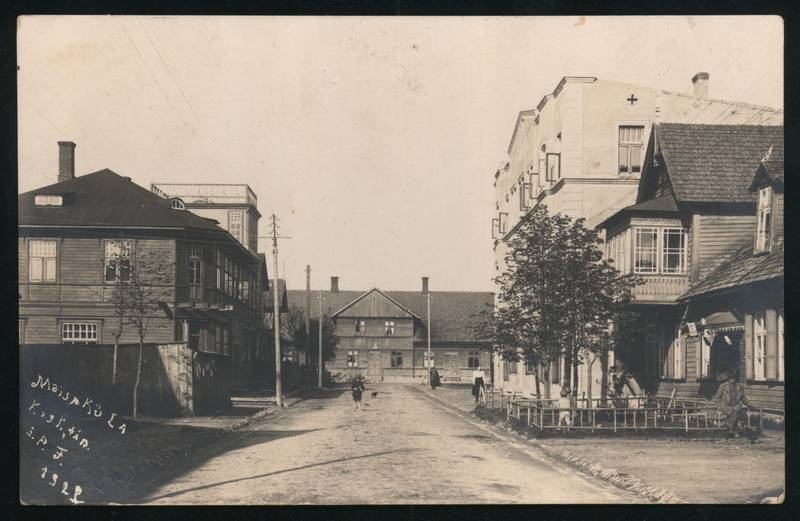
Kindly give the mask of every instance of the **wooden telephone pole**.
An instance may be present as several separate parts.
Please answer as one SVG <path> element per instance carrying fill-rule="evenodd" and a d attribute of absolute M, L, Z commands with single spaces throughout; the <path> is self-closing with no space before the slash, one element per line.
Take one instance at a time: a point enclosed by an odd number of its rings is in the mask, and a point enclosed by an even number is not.
<path fill-rule="evenodd" d="M 275 387 L 276 405 L 279 407 L 284 407 L 282 391 L 282 374 L 281 370 L 282 362 L 282 354 L 280 338 L 280 309 L 278 259 L 278 239 L 288 239 L 292 237 L 282 237 L 278 236 L 278 219 L 274 213 L 270 217 L 272 232 L 271 238 L 273 247 L 274 283 L 272 288 L 273 298 L 273 319 L 275 350 Z"/>
<path fill-rule="evenodd" d="M 319 311 L 318 334 L 318 387 L 323 388 L 323 368 L 324 366 L 322 341 L 323 337 L 322 332 L 323 325 L 322 306 L 323 292 L 319 289 Z"/>
<path fill-rule="evenodd" d="M 305 317 L 305 343 L 304 350 L 306 383 L 311 383 L 308 381 L 310 378 L 309 365 L 311 344 L 310 333 L 310 309 L 311 301 L 310 278 L 310 274 L 311 270 L 310 265 L 306 265 L 306 294 Z"/>

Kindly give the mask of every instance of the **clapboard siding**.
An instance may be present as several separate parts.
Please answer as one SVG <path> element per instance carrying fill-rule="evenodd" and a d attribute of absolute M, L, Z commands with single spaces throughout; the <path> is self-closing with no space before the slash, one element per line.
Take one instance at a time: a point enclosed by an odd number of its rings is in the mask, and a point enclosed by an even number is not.
<path fill-rule="evenodd" d="M 753 240 L 756 224 L 755 215 L 700 215 L 698 220 L 699 228 L 697 236 L 698 243 L 695 247 L 696 257 L 693 261 L 697 264 L 696 269 L 696 281 L 704 278 L 742 245 Z"/>
<path fill-rule="evenodd" d="M 385 320 L 394 320 L 395 324 L 395 332 L 394 337 L 412 337 L 414 333 L 413 319 L 375 318 L 367 318 L 337 317 L 335 321 L 336 325 L 337 335 L 341 338 L 356 337 L 354 333 L 355 325 L 355 320 L 364 320 L 366 331 L 357 337 L 385 337 Z"/>
<path fill-rule="evenodd" d="M 342 317 L 375 317 L 398 318 L 411 317 L 411 314 L 390 300 L 378 291 L 373 291 L 354 304 L 339 315 Z"/>
<path fill-rule="evenodd" d="M 774 199 L 774 209 L 775 213 L 773 221 L 774 223 L 774 230 L 775 236 L 783 236 L 784 230 L 784 192 L 776 192 Z"/>
<path fill-rule="evenodd" d="M 784 409 L 784 385 L 775 383 L 761 383 L 747 382 L 745 390 L 745 394 L 748 400 L 756 407 L 773 408 Z"/>
<path fill-rule="evenodd" d="M 59 254 L 60 280 L 61 284 L 102 284 L 104 275 L 104 256 L 102 239 L 96 238 L 65 238 L 61 241 Z"/>

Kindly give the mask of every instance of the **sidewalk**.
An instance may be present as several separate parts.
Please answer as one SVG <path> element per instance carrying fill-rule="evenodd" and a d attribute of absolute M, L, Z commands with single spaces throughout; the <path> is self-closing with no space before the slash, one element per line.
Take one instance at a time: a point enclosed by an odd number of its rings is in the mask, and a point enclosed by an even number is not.
<path fill-rule="evenodd" d="M 550 455 L 570 465 L 627 488 L 666 490 L 680 500 L 692 503 L 734 503 L 759 502 L 765 497 L 778 495 L 785 488 L 785 441 L 783 432 L 767 431 L 756 445 L 741 439 L 684 439 L 602 436 L 574 439 L 550 438 L 534 442 Z M 475 405 L 468 386 L 445 386 L 432 390 L 418 386 L 429 396 L 464 413 L 472 414 Z"/>
<path fill-rule="evenodd" d="M 174 418 L 141 417 L 136 419 L 124 418 L 127 428 L 124 435 L 109 436 L 109 430 L 104 424 L 88 419 L 82 420 L 78 426 L 85 437 L 91 440 L 89 452 L 71 451 L 56 470 L 72 483 L 80 485 L 83 491 L 80 499 L 89 504 L 112 503 L 119 493 L 157 470 L 177 461 L 237 430 L 277 414 L 279 410 L 274 405 L 265 407 L 235 406 L 217 415 Z M 22 445 L 20 500 L 29 504 L 65 504 L 67 499 L 40 477 L 37 469 L 54 464 L 23 440 Z M 285 396 L 285 407 L 290 407 L 315 391 L 302 389 Z"/>

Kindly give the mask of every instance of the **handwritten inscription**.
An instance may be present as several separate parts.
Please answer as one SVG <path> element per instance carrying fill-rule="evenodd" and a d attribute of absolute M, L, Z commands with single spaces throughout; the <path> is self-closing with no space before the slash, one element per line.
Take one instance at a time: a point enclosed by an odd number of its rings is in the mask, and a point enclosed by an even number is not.
<path fill-rule="evenodd" d="M 30 388 L 38 394 L 27 405 L 24 423 L 24 434 L 33 448 L 35 454 L 42 454 L 34 459 L 41 460 L 39 471 L 41 479 L 52 488 L 58 490 L 68 504 L 77 505 L 85 503 L 84 499 L 79 499 L 83 493 L 82 485 L 69 481 L 63 462 L 72 454 L 91 451 L 91 437 L 83 432 L 80 426 L 97 425 L 101 430 L 105 429 L 122 436 L 126 434 L 127 426 L 124 420 L 115 412 L 104 412 L 102 404 L 87 396 L 79 397 L 54 381 L 40 374 L 30 382 Z M 89 428 L 93 432 L 98 432 L 93 428 Z M 93 420 L 87 425 L 86 420 Z"/>

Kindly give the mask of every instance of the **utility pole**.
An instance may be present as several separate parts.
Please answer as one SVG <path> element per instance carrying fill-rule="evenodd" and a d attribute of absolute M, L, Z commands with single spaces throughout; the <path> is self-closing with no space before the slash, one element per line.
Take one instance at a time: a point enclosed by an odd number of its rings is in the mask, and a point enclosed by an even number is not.
<path fill-rule="evenodd" d="M 431 381 L 432 364 L 431 355 L 431 320 L 430 315 L 431 303 L 431 299 L 430 290 L 427 293 L 427 350 L 428 362 L 427 381 L 429 388 Z"/>
<path fill-rule="evenodd" d="M 274 265 L 274 284 L 272 289 L 273 297 L 274 340 L 275 342 L 275 385 L 276 407 L 283 407 L 282 390 L 282 377 L 281 372 L 282 358 L 280 340 L 280 316 L 278 282 L 278 246 L 277 241 L 278 237 L 277 230 L 277 218 L 273 212 L 271 218 Z"/>
<path fill-rule="evenodd" d="M 310 333 L 310 307 L 311 303 L 310 280 L 310 274 L 311 270 L 310 265 L 306 265 L 306 295 L 305 318 L 305 358 L 307 383 L 310 383 L 309 362 L 309 354 L 311 346 Z"/>
<path fill-rule="evenodd" d="M 319 290 L 319 311 L 318 334 L 318 387 L 321 388 L 323 387 L 323 369 L 324 365 L 323 356 L 322 337 L 323 339 L 322 330 L 323 325 L 322 308 L 322 302 L 323 294 L 322 290 Z"/>

